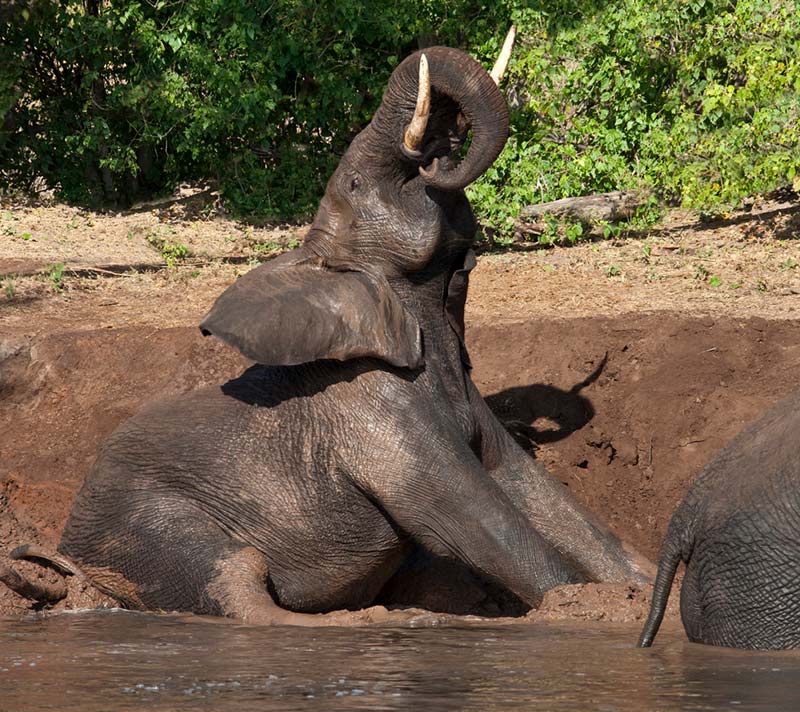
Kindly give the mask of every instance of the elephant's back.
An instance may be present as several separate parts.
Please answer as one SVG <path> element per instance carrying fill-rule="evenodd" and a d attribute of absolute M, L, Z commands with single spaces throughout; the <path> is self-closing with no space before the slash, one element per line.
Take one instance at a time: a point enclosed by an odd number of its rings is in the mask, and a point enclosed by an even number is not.
<path fill-rule="evenodd" d="M 774 406 L 727 444 L 709 463 L 699 476 L 676 514 L 685 526 L 687 565 L 681 596 L 682 616 L 689 638 L 696 641 L 736 647 L 800 647 L 800 562 L 800 459 L 797 448 L 800 437 L 800 394 L 799 390 Z"/>
<path fill-rule="evenodd" d="M 800 389 L 768 410 L 756 421 L 747 427 L 730 441 L 716 454 L 699 475 L 687 494 L 686 501 L 696 517 L 698 530 L 726 527 L 729 519 L 735 522 L 743 511 L 746 516 L 760 518 L 782 527 L 782 535 L 796 530 L 800 523 L 800 469 Z"/>
<path fill-rule="evenodd" d="M 742 511 L 700 532 L 688 562 L 681 592 L 681 612 L 688 636 L 692 641 L 741 648 L 800 648 L 800 527 L 784 519 L 776 523 L 769 520 L 774 514 L 765 512 L 763 517 L 754 517 L 752 511 Z"/>
<path fill-rule="evenodd" d="M 382 513 L 352 484 L 347 472 L 350 442 L 356 440 L 345 403 L 336 391 L 359 390 L 341 379 L 332 385 L 310 379 L 298 369 L 265 369 L 257 366 L 242 377 L 220 387 L 207 388 L 151 404 L 121 426 L 106 441 L 77 498 L 62 537 L 60 551 L 81 561 L 114 568 L 126 555 L 125 531 L 132 535 L 142 527 L 161 526 L 154 520 L 194 516 L 209 522 L 231 540 L 255 547 L 266 556 L 274 596 L 281 604 L 296 610 L 314 611 L 366 604 L 401 562 L 408 545 Z"/>

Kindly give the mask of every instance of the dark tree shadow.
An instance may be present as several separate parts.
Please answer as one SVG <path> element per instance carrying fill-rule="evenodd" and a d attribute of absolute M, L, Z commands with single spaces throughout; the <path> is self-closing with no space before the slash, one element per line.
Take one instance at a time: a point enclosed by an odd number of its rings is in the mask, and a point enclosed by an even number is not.
<path fill-rule="evenodd" d="M 513 387 L 488 396 L 485 399 L 492 411 L 520 444 L 527 449 L 534 449 L 537 445 L 558 441 L 587 424 L 595 416 L 595 411 L 590 400 L 579 393 L 600 376 L 608 360 L 607 351 L 597 368 L 583 380 L 567 391 L 550 385 L 540 384 Z M 541 418 L 547 418 L 555 427 L 542 428 L 533 424 Z"/>

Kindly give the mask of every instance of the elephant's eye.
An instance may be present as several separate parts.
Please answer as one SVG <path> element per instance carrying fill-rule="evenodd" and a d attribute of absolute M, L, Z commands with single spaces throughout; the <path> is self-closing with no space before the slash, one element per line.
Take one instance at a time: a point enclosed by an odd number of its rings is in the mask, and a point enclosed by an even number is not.
<path fill-rule="evenodd" d="M 359 188 L 361 183 L 359 178 L 355 176 L 352 180 L 350 185 L 351 191 L 354 191 Z"/>

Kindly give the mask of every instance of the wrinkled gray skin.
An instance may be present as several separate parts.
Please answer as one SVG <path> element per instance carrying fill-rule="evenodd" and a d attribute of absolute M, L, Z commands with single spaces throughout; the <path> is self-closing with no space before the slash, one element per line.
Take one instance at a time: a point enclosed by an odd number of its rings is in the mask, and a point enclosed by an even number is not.
<path fill-rule="evenodd" d="M 681 594 L 681 615 L 687 635 L 692 642 L 739 648 L 783 649 L 800 647 L 800 455 L 800 390 L 774 406 L 758 421 L 733 439 L 703 470 L 672 517 L 662 549 L 652 606 L 638 645 L 650 647 L 662 619 L 676 570 L 681 560 L 687 564 Z"/>
<path fill-rule="evenodd" d="M 400 147 L 416 101 L 418 52 L 397 68 L 372 123 L 356 137 L 331 179 L 313 225 L 301 247 L 250 272 L 223 293 L 201 326 L 259 363 L 225 386 L 198 391 L 152 405 L 122 426 L 106 442 L 75 503 L 59 547 L 101 588 L 128 606 L 226 615 L 258 623 L 309 623 L 326 618 L 307 614 L 368 606 L 416 548 L 456 561 L 535 607 L 548 587 L 581 579 L 648 581 L 649 563 L 624 546 L 517 445 L 492 415 L 471 381 L 463 338 L 463 312 L 475 225 L 463 188 L 492 164 L 507 138 L 508 120 L 504 100 L 484 69 L 463 52 L 429 47 L 432 111 L 422 147 L 415 154 Z M 463 142 L 468 124 L 474 133 L 471 149 L 458 166 L 448 155 Z"/>

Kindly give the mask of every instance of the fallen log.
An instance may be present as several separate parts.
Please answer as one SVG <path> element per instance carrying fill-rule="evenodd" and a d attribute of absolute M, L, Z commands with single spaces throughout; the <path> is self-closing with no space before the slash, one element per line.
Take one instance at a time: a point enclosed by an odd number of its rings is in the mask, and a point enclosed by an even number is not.
<path fill-rule="evenodd" d="M 649 196 L 646 192 L 636 191 L 616 191 L 608 193 L 567 198 L 540 204 L 526 206 L 520 210 L 517 228 L 523 231 L 535 231 L 536 224 L 542 222 L 547 214 L 559 219 L 572 219 L 585 224 L 612 223 L 624 221 L 633 217 L 638 209 L 645 204 Z"/>

